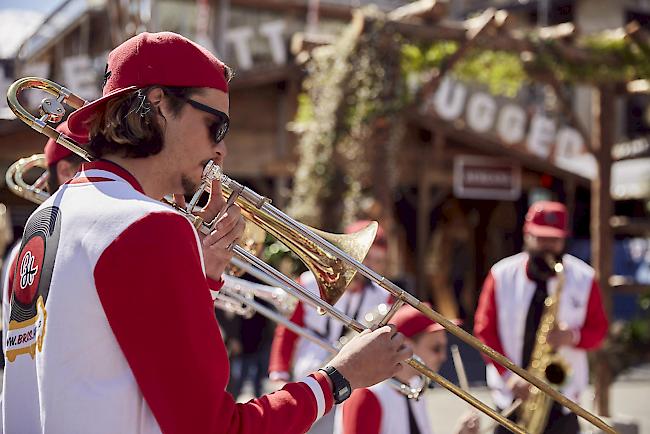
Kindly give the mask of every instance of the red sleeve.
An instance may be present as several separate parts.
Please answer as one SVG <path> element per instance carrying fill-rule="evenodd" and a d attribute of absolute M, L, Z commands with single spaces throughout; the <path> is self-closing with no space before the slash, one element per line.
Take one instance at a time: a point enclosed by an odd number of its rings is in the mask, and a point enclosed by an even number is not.
<path fill-rule="evenodd" d="M 381 406 L 376 396 L 368 389 L 357 389 L 351 395 L 343 404 L 342 411 L 343 430 L 341 434 L 379 434 L 381 426 L 382 410 Z"/>
<path fill-rule="evenodd" d="M 474 320 L 474 335 L 484 343 L 503 355 L 504 353 L 503 347 L 498 334 L 498 317 L 495 293 L 495 285 L 494 278 L 491 271 L 486 278 L 481 292 Z M 487 356 L 483 355 L 486 363 L 492 363 L 501 375 L 509 371 L 505 368 Z"/>
<path fill-rule="evenodd" d="M 289 372 L 292 362 L 295 349 L 298 339 L 298 335 L 280 323 L 275 330 L 270 354 L 269 365 L 269 372 Z M 290 319 L 292 322 L 302 327 L 304 326 L 304 309 L 303 304 L 299 301 Z"/>
<path fill-rule="evenodd" d="M 193 228 L 182 216 L 169 213 L 149 214 L 127 228 L 101 254 L 94 271 L 95 283 L 107 320 L 143 394 L 162 431 L 166 433 L 275 433 L 280 425 L 286 433 L 303 433 L 309 428 L 319 414 L 329 411 L 334 401 L 327 380 L 322 374 L 313 374 L 303 382 L 289 383 L 282 390 L 239 405 L 225 390 L 229 374 L 228 359 L 215 317 L 207 280 L 201 267 L 199 250 Z"/>
<path fill-rule="evenodd" d="M 608 331 L 609 323 L 603 306 L 601 292 L 598 284 L 595 279 L 592 284 L 588 303 L 585 321 L 580 331 L 580 339 L 576 347 L 588 350 L 595 350 L 601 345 Z"/>

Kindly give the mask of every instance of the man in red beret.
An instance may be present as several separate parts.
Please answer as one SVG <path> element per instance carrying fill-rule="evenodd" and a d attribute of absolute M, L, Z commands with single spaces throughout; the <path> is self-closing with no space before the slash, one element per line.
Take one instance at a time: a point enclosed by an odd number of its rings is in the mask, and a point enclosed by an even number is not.
<path fill-rule="evenodd" d="M 521 367 L 529 367 L 536 336 L 543 313 L 545 299 L 557 290 L 559 280 L 553 265 L 558 262 L 563 264 L 564 282 L 559 303 L 559 313 L 554 329 L 548 333 L 548 342 L 570 366 L 571 375 L 560 391 L 576 402 L 589 383 L 587 352 L 597 349 L 601 345 L 608 328 L 608 321 L 602 305 L 600 290 L 594 276 L 594 269 L 577 258 L 565 253 L 566 240 L 568 236 L 568 214 L 565 206 L 559 202 L 541 201 L 531 205 L 525 218 L 524 233 L 525 251 L 502 260 L 493 266 L 484 283 L 475 317 L 474 333 L 483 342 L 503 354 Z M 529 383 L 487 358 L 488 363 L 486 375 L 497 406 L 502 409 L 509 407 L 516 398 L 526 401 L 530 392 Z M 579 432 L 577 416 L 555 403 L 551 408 L 545 433 L 557 433 L 568 434 Z M 495 433 L 506 433 L 505 429 L 498 427 Z M 511 418 L 516 421 L 519 415 L 516 411 Z"/>
<path fill-rule="evenodd" d="M 394 388 L 391 383 L 385 381 L 369 388 L 355 390 L 350 398 L 336 410 L 335 434 L 432 434 L 432 424 L 427 411 L 426 399 L 408 399 L 406 395 Z M 444 328 L 424 315 L 416 309 L 408 305 L 400 308 L 390 321 L 406 337 L 414 352 L 430 369 L 437 372 L 447 358 L 447 337 Z M 472 411 L 462 417 L 455 432 L 459 434 L 476 434 L 479 430 L 478 413 Z M 422 387 L 422 380 L 418 372 L 405 364 L 393 378 L 415 387 Z"/>
<path fill-rule="evenodd" d="M 291 378 L 290 371 L 294 378 L 299 378 L 327 362 L 331 355 L 320 346 L 309 340 L 301 337 L 282 325 L 277 325 L 272 345 L 269 364 L 269 378 L 274 381 L 285 382 Z M 357 272 L 355 277 L 334 307 L 364 324 L 364 315 L 373 311 L 381 304 L 389 301 L 390 297 L 387 292 Z M 292 316 L 291 321 L 315 333 L 331 344 L 338 346 L 341 340 L 347 338 L 348 330 L 344 328 L 341 322 L 329 316 L 320 314 L 312 307 L 299 302 Z M 382 275 L 386 267 L 387 253 L 387 244 L 383 228 L 379 226 L 373 243 L 363 263 Z M 334 414 L 332 413 L 320 420 L 310 430 L 310 434 L 324 434 L 333 432 Z M 308 270 L 300 276 L 299 281 L 301 285 L 315 294 L 319 294 L 317 282 L 313 274 Z M 359 220 L 345 227 L 345 233 L 349 234 L 357 232 L 367 227 L 371 222 L 367 220 Z"/>
<path fill-rule="evenodd" d="M 212 233 L 201 237 L 183 215 L 159 201 L 166 195 L 195 193 L 207 161 L 221 165 L 227 153 L 224 140 L 229 127 L 228 67 L 202 47 L 173 32 L 137 34 L 109 54 L 102 97 L 72 113 L 67 122 L 72 133 L 91 138 L 87 148 L 96 158 L 49 198 L 29 218 L 18 255 L 6 347 L 3 415 L 5 432 L 182 433 L 302 433 L 354 389 L 374 384 L 394 374 L 400 362 L 412 355 L 394 326 L 360 334 L 324 367 L 270 395 L 239 405 L 225 391 L 229 370 L 226 350 L 216 321 L 210 291 L 221 288 L 221 275 L 232 256 L 231 246 L 241 237 L 245 225 L 238 206 L 226 207 L 217 182 L 202 216 L 207 222 L 221 215 Z"/>

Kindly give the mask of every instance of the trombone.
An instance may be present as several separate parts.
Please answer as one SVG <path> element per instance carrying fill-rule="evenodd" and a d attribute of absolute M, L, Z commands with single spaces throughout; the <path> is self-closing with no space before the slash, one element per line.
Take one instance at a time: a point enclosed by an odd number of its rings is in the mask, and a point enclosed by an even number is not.
<path fill-rule="evenodd" d="M 333 307 L 357 271 L 389 292 L 396 300 L 389 311 L 380 322 L 379 326 L 387 324 L 398 308 L 405 304 L 410 305 L 460 339 L 524 379 L 559 403 L 607 433 L 615 434 L 615 430 L 598 417 L 563 395 L 543 380 L 530 373 L 470 334 L 387 279 L 361 263 L 375 235 L 377 225 L 373 222 L 365 229 L 351 236 L 331 235 L 306 226 L 288 216 L 270 204 L 270 200 L 249 189 L 225 175 L 217 165 L 209 164 L 204 172 L 204 180 L 187 208 L 182 208 L 175 204 L 170 204 L 189 219 L 201 233 L 207 234 L 212 231 L 217 219 L 207 222 L 191 213 L 200 195 L 209 190 L 212 181 L 219 179 L 228 205 L 235 203 L 240 207 L 245 218 L 273 235 L 299 256 L 314 274 L 319 282 L 320 298 L 303 288 L 291 279 L 236 244 L 231 247 L 235 257 L 259 269 L 285 285 L 290 294 L 318 307 L 358 333 L 365 329 L 363 325 Z M 46 79 L 27 77 L 16 81 L 9 88 L 7 98 L 10 107 L 18 117 L 37 131 L 46 135 L 86 159 L 91 160 L 93 156 L 68 137 L 49 126 L 46 122 L 59 122 L 65 113 L 64 103 L 76 109 L 87 103 L 66 88 Z M 444 387 L 513 432 L 522 434 L 526 431 L 469 393 L 460 388 L 412 357 L 406 362 L 417 371 Z M 26 88 L 38 88 L 57 97 L 43 99 L 38 119 L 19 104 L 18 95 Z"/>
<path fill-rule="evenodd" d="M 288 295 L 284 290 L 280 289 L 283 285 L 279 282 L 274 282 L 270 276 L 265 275 L 249 265 L 233 257 L 233 265 L 270 284 L 266 285 L 254 283 L 237 277 L 227 275 L 223 276 L 224 283 L 221 289 L 214 295 L 215 307 L 249 318 L 256 312 L 275 322 L 284 326 L 298 335 L 316 344 L 333 356 L 339 352 L 340 346 L 332 345 L 320 336 L 308 329 L 300 326 L 291 321 L 288 317 L 295 307 L 295 298 Z M 410 399 L 418 400 L 423 392 L 429 386 L 430 381 L 427 377 L 421 376 L 421 380 L 417 386 L 404 383 L 394 378 L 388 379 L 388 384 L 394 389 Z M 254 297 L 261 298 L 272 303 L 279 313 L 256 301 Z"/>

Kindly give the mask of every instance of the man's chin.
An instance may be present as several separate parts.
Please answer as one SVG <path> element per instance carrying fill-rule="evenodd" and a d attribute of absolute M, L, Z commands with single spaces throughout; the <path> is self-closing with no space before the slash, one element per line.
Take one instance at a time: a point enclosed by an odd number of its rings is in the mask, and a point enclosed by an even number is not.
<path fill-rule="evenodd" d="M 184 195 L 188 196 L 192 196 L 198 190 L 200 183 L 201 182 L 196 182 L 192 180 L 188 177 L 186 176 L 182 176 L 181 181 L 182 188 L 183 192 Z"/>

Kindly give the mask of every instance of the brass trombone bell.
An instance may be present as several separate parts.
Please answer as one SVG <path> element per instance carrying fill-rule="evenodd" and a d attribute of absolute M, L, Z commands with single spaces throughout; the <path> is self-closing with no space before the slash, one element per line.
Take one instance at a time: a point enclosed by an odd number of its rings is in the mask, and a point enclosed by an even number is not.
<path fill-rule="evenodd" d="M 5 180 L 8 187 L 12 192 L 21 197 L 37 204 L 44 202 L 50 195 L 44 189 L 48 177 L 47 166 L 44 154 L 35 154 L 29 157 L 22 158 L 11 165 L 7 170 L 5 176 Z M 24 175 L 34 169 L 42 169 L 43 171 L 34 183 L 30 184 L 24 180 Z"/>

